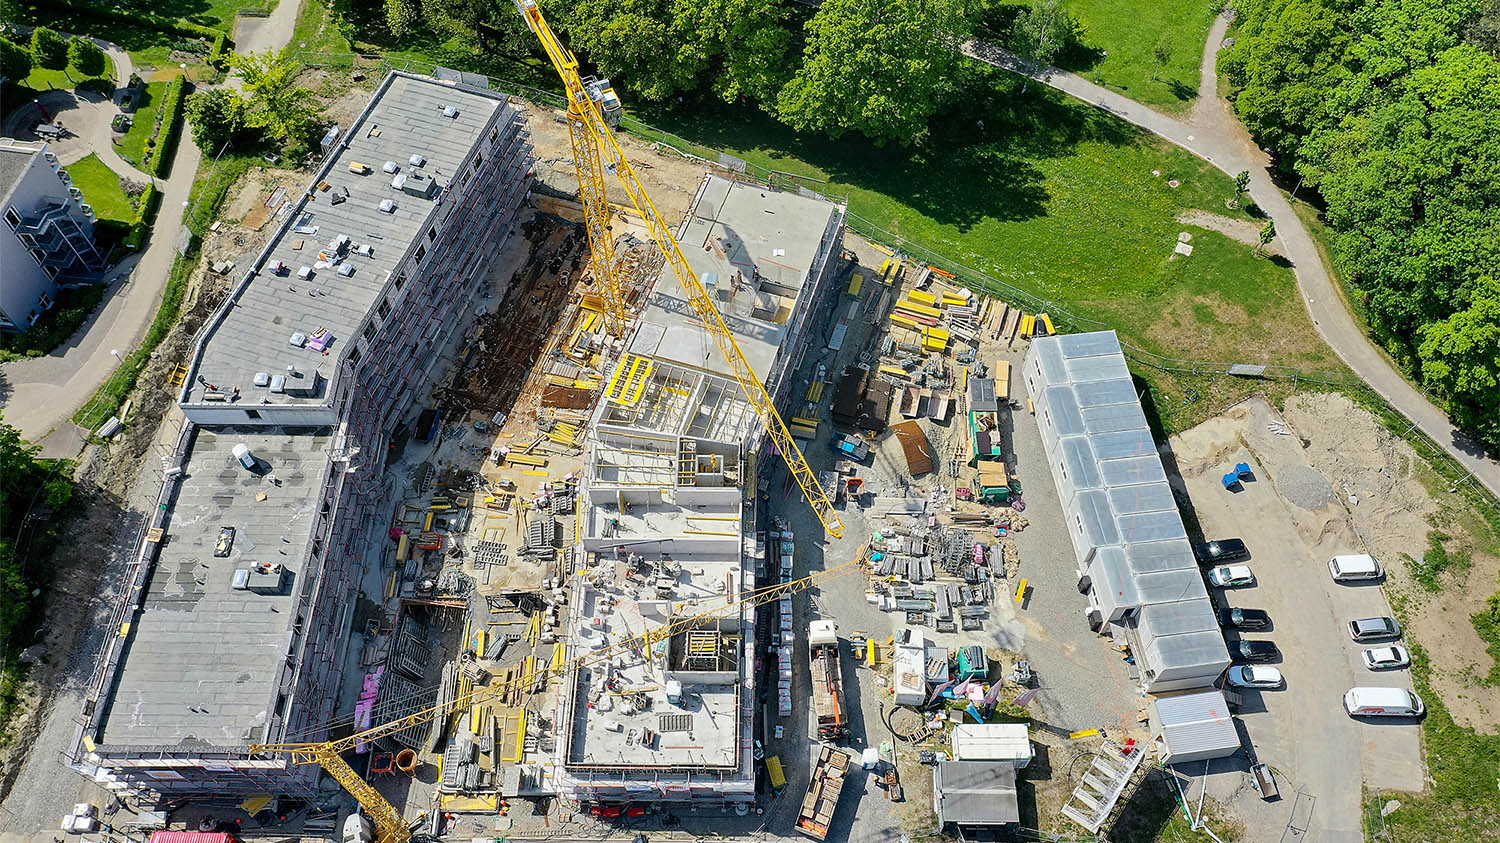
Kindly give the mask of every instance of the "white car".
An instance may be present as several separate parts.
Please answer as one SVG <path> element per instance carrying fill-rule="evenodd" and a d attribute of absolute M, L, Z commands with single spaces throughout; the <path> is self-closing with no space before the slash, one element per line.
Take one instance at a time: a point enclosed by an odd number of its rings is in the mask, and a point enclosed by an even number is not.
<path fill-rule="evenodd" d="M 1244 665 L 1231 667 L 1228 673 L 1228 684 L 1234 687 L 1267 689 L 1283 687 L 1284 682 L 1283 676 L 1277 668 L 1263 665 Z"/>
<path fill-rule="evenodd" d="M 1408 650 L 1400 644 L 1393 644 L 1388 646 L 1365 649 L 1362 653 L 1363 660 L 1370 670 L 1379 670 L 1398 669 L 1408 667 L 1410 663 L 1410 656 Z"/>
<path fill-rule="evenodd" d="M 1244 565 L 1228 565 L 1213 567 L 1208 574 L 1209 581 L 1216 587 L 1236 587 L 1251 586 L 1255 584 L 1255 578 L 1250 568 Z"/>

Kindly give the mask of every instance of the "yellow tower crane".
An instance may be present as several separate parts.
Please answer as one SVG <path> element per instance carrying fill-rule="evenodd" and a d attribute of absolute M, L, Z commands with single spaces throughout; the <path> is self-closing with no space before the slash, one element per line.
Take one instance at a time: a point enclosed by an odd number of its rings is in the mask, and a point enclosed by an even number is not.
<path fill-rule="evenodd" d="M 342 757 L 358 745 L 400 732 L 406 728 L 444 718 L 516 688 L 533 688 L 553 670 L 550 664 L 508 681 L 482 686 L 451 700 L 337 740 L 312 743 L 282 743 L 251 745 L 251 755 L 272 754 L 289 755 L 295 764 L 318 764 L 355 797 L 372 820 L 377 843 L 408 843 L 413 833 L 396 808 L 374 787 L 363 779 Z M 665 625 L 565 661 L 559 673 L 565 675 L 628 651 L 648 654 L 655 644 L 711 621 L 739 616 L 742 611 L 764 605 L 863 568 L 866 555 L 862 550 L 854 559 L 800 579 L 755 590 L 744 597 L 698 614 L 670 619 Z"/>
<path fill-rule="evenodd" d="M 556 38 L 535 0 L 514 0 L 533 32 L 537 35 L 567 89 L 568 119 L 575 154 L 581 149 L 594 158 L 579 157 L 579 180 L 586 207 L 595 200 L 607 222 L 609 205 L 605 199 L 603 171 L 613 170 L 686 293 L 695 315 L 713 336 L 720 352 L 801 489 L 827 531 L 836 538 L 843 536 L 844 526 L 827 493 L 801 453 L 759 377 L 745 357 L 717 309 L 711 295 L 688 262 L 677 239 L 643 187 L 605 119 L 597 89 L 579 75 L 576 57 Z"/>

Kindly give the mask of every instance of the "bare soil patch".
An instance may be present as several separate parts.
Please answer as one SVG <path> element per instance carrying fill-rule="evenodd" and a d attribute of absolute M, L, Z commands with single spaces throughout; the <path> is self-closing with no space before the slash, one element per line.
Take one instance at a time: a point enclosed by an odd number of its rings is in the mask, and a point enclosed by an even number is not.
<path fill-rule="evenodd" d="M 1434 478 L 1412 448 L 1386 431 L 1373 416 L 1338 394 L 1302 394 L 1288 400 L 1284 416 L 1309 443 L 1305 452 L 1310 463 L 1327 477 L 1348 507 L 1353 526 L 1384 560 L 1388 572 L 1387 589 L 1404 601 L 1410 614 L 1407 634 L 1422 644 L 1431 658 L 1433 687 L 1438 690 L 1457 723 L 1494 734 L 1500 726 L 1500 693 L 1479 683 L 1494 661 L 1470 620 L 1495 590 L 1500 558 L 1483 550 L 1486 542 L 1472 534 L 1478 527 L 1462 515 L 1462 501 Z M 1439 526 L 1455 546 L 1473 548 L 1471 568 L 1444 576 L 1440 592 L 1429 592 L 1416 583 L 1406 559 L 1422 559 L 1428 531 Z"/>
<path fill-rule="evenodd" d="M 1180 223 L 1219 232 L 1241 243 L 1254 247 L 1260 245 L 1259 238 L 1262 223 L 1254 220 L 1232 217 L 1199 210 L 1181 211 L 1175 218 Z M 1274 241 L 1262 250 L 1271 255 L 1284 256 L 1284 251 L 1278 242 Z"/>

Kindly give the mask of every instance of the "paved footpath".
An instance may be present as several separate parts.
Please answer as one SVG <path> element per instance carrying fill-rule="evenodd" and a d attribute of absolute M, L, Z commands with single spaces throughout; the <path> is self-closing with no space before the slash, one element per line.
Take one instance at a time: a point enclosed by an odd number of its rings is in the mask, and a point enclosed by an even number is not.
<path fill-rule="evenodd" d="M 1493 494 L 1500 495 L 1500 462 L 1487 458 L 1480 447 L 1451 423 L 1446 414 L 1415 389 L 1363 332 L 1347 309 L 1314 241 L 1286 197 L 1271 179 L 1269 156 L 1257 146 L 1217 91 L 1216 56 L 1228 26 L 1228 17 L 1220 16 L 1211 27 L 1203 54 L 1198 98 L 1187 121 L 1176 120 L 1076 75 L 1056 68 L 1033 66 L 1003 48 L 977 40 L 964 44 L 961 51 L 973 58 L 1034 79 L 1143 128 L 1208 161 L 1230 175 L 1250 170 L 1250 197 L 1271 218 L 1293 268 L 1307 309 L 1321 336 L 1354 373 L 1443 448 Z"/>

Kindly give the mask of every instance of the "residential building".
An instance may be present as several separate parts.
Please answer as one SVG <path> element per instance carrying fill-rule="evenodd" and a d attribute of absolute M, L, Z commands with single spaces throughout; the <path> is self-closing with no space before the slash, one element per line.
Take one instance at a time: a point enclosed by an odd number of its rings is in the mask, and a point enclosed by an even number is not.
<path fill-rule="evenodd" d="M 0 216 L 5 220 L 0 232 L 0 331 L 25 331 L 56 303 L 61 285 L 91 283 L 100 279 L 107 257 L 94 243 L 94 211 L 45 143 L 0 138 Z"/>
<path fill-rule="evenodd" d="M 370 564 L 366 541 L 387 502 L 383 477 L 390 436 L 433 379 L 435 362 L 477 300 L 485 271 L 510 237 L 530 185 L 531 153 L 523 115 L 495 92 L 403 73 L 388 74 L 352 126 L 339 137 L 305 190 L 279 211 L 279 227 L 200 335 L 178 400 L 186 418 L 151 524 L 136 554 L 87 703 L 71 765 L 113 791 L 149 795 L 313 794 L 317 765 L 297 765 L 287 756 L 251 756 L 252 744 L 324 739 L 339 697 L 359 580 Z"/>

